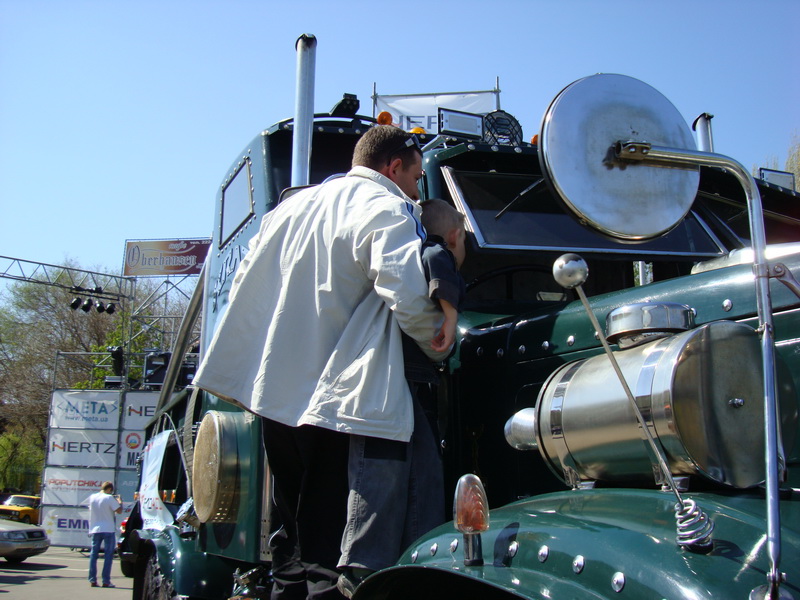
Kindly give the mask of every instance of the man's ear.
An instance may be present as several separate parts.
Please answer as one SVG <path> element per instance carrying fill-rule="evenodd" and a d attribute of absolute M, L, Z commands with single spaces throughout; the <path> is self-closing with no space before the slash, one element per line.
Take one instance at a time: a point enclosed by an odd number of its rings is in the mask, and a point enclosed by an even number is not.
<path fill-rule="evenodd" d="M 457 244 L 458 237 L 459 233 L 459 228 L 453 228 L 449 230 L 445 238 L 445 242 L 449 248 L 454 248 Z"/>
<path fill-rule="evenodd" d="M 387 176 L 394 181 L 394 179 L 398 173 L 402 170 L 403 166 L 403 162 L 401 158 L 398 157 L 391 160 L 387 168 L 388 172 Z"/>

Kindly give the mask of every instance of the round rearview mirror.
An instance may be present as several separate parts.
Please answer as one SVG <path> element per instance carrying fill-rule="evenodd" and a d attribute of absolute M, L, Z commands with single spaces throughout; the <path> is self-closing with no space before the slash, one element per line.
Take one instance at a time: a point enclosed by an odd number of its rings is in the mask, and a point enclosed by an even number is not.
<path fill-rule="evenodd" d="M 538 149 L 541 169 L 549 185 L 579 221 L 615 239 L 630 242 L 644 241 L 665 234 L 681 222 L 693 203 L 699 185 L 699 168 L 677 169 L 618 160 L 614 155 L 617 142 L 637 141 L 670 148 L 697 150 L 689 127 L 675 107 L 659 92 L 643 82 L 623 75 L 600 74 L 578 80 L 561 91 L 552 102 L 543 116 Z"/>

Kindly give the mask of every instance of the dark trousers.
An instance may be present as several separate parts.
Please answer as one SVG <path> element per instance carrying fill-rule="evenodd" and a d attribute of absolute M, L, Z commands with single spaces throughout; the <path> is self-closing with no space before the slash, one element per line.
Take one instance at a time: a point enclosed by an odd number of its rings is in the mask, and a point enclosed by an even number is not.
<path fill-rule="evenodd" d="M 281 526 L 270 537 L 274 583 L 271 600 L 289 600 L 312 599 L 316 600 L 339 599 L 343 597 L 335 587 L 339 573 L 336 569 L 340 554 L 340 546 L 347 513 L 349 435 L 313 426 L 291 427 L 263 418 L 264 443 L 273 479 L 273 493 L 277 523 Z"/>

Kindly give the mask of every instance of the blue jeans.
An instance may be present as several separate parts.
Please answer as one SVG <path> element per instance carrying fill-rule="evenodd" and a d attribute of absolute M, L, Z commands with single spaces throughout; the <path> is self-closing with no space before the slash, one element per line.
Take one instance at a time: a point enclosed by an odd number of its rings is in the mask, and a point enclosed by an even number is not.
<path fill-rule="evenodd" d="M 115 542 L 115 533 L 111 532 L 100 532 L 92 534 L 92 542 L 89 567 L 89 574 L 88 578 L 90 582 L 97 582 L 97 562 L 101 544 L 104 546 L 104 559 L 102 575 L 102 584 L 110 584 Z"/>
<path fill-rule="evenodd" d="M 355 435 L 351 435 L 348 478 L 350 485 L 346 527 L 342 538 L 340 568 L 351 567 L 378 570 L 393 565 L 408 546 L 421 536 L 445 521 L 443 473 L 438 444 L 430 423 L 416 398 L 412 383 L 412 394 L 414 398 L 414 432 L 409 443 Z"/>

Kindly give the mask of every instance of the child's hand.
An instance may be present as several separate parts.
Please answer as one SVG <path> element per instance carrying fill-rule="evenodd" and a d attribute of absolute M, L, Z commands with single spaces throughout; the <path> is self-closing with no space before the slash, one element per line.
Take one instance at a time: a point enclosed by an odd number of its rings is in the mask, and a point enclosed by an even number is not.
<path fill-rule="evenodd" d="M 445 319 L 438 333 L 433 339 L 431 343 L 431 348 L 437 352 L 443 352 L 449 350 L 455 342 L 455 337 L 458 315 L 457 311 L 448 303 L 442 302 L 441 304 L 445 314 Z"/>

